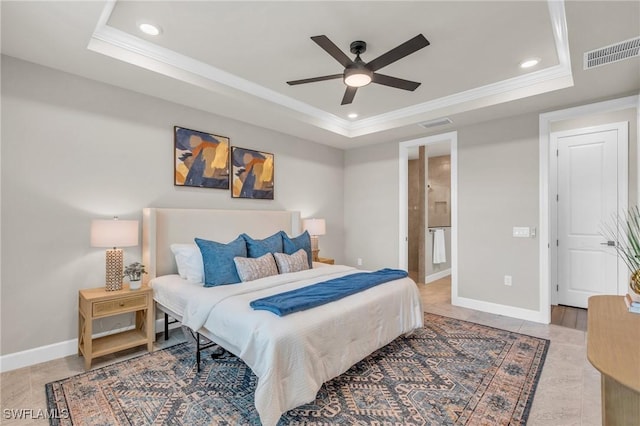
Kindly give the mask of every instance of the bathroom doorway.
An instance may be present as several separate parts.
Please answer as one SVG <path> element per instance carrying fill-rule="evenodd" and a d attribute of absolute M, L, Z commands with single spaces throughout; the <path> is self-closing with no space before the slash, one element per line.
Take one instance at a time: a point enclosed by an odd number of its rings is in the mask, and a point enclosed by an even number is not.
<path fill-rule="evenodd" d="M 455 280 L 456 243 L 455 222 L 456 195 L 455 162 L 456 132 L 452 132 L 445 134 L 400 143 L 400 232 L 401 240 L 400 267 L 409 271 L 411 277 L 418 283 L 428 283 L 451 275 L 452 293 L 457 287 Z"/>

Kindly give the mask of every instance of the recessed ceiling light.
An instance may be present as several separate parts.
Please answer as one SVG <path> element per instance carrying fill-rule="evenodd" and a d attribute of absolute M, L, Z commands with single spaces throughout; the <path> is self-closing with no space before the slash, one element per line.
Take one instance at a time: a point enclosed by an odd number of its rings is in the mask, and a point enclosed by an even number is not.
<path fill-rule="evenodd" d="M 533 67 L 539 63 L 541 59 L 537 58 L 530 58 L 521 62 L 520 65 L 521 68 L 529 68 Z"/>
<path fill-rule="evenodd" d="M 161 31 L 160 27 L 149 23 L 140 23 L 138 26 L 141 31 L 146 34 L 154 36 L 159 35 Z"/>
<path fill-rule="evenodd" d="M 353 119 L 354 119 L 358 117 L 358 114 L 356 113 L 350 113 L 349 115 L 348 113 L 348 118 Z"/>

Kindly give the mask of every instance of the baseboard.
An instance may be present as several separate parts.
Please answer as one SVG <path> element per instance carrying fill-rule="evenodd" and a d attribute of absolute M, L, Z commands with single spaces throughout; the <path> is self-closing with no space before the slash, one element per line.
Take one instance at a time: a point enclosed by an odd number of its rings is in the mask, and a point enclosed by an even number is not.
<path fill-rule="evenodd" d="M 75 354 L 77 354 L 77 339 L 73 339 L 65 341 L 31 349 L 15 353 L 4 355 L 0 358 L 0 372 L 5 372 L 29 366 Z"/>
<path fill-rule="evenodd" d="M 548 319 L 539 311 L 537 311 L 489 302 L 454 296 L 452 299 L 452 305 L 476 310 L 493 314 L 501 315 L 529 321 L 545 324 L 549 323 Z"/>
<path fill-rule="evenodd" d="M 450 269 L 443 270 L 433 274 L 426 276 L 425 281 L 426 284 L 451 275 L 451 269 L 449 268 Z"/>
<path fill-rule="evenodd" d="M 5 355 L 0 356 L 0 372 L 5 372 L 37 364 L 72 355 L 76 355 L 78 350 L 78 343 L 77 338 L 65 341 L 56 343 Z M 127 330 L 133 328 L 133 326 L 112 330 L 94 335 L 95 338 Z M 164 331 L 164 318 L 156 319 L 155 327 L 156 333 L 160 333 Z M 180 328 L 179 323 L 169 324 L 169 329 Z"/>

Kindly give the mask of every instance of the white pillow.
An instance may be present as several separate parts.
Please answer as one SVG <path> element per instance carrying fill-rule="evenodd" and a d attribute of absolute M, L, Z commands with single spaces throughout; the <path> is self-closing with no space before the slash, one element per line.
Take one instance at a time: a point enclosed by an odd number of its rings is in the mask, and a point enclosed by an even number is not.
<path fill-rule="evenodd" d="M 179 276 L 191 282 L 200 283 L 204 283 L 204 268 L 202 256 L 200 250 L 196 244 L 171 244 L 170 248 L 175 257 Z"/>

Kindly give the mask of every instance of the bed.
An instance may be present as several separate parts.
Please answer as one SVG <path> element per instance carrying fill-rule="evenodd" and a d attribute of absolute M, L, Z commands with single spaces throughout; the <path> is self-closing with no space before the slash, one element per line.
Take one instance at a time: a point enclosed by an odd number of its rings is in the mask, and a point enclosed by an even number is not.
<path fill-rule="evenodd" d="M 300 231 L 300 217 L 298 212 L 284 211 L 249 211 L 166 209 L 150 208 L 143 211 L 143 256 L 158 309 L 242 359 L 258 377 L 254 403 L 263 426 L 275 425 L 284 412 L 314 400 L 323 383 L 343 373 L 361 359 L 400 336 L 422 326 L 423 316 L 418 290 L 414 282 L 408 278 L 391 281 L 367 290 L 315 308 L 280 317 L 271 312 L 254 310 L 248 305 L 252 300 L 360 272 L 354 268 L 343 265 L 314 264 L 314 269 L 262 278 L 244 283 L 206 288 L 177 276 L 175 259 L 169 248 L 172 243 L 191 243 L 194 237 L 223 242 L 231 241 L 243 232 L 259 240 L 281 230 L 290 235 L 298 235 Z"/>

